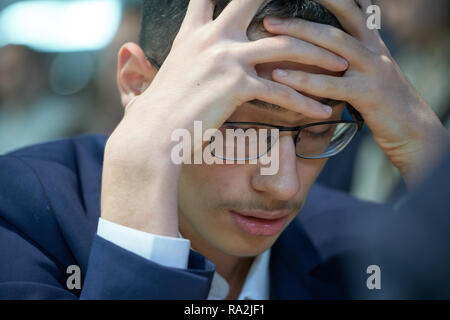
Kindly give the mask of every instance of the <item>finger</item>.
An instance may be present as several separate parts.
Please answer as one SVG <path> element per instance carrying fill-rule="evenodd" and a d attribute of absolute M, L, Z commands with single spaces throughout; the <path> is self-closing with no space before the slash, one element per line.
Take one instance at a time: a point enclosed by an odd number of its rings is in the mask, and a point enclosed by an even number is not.
<path fill-rule="evenodd" d="M 249 26 L 262 4 L 268 0 L 232 0 L 223 11 L 220 16 L 216 19 L 217 23 L 218 23 L 233 29 L 234 30 L 240 30 L 246 33 Z"/>
<path fill-rule="evenodd" d="M 331 116 L 332 110 L 330 106 L 326 106 L 311 98 L 305 96 L 285 85 L 272 81 L 260 78 L 254 80 L 253 86 L 255 95 L 249 100 L 258 100 L 279 106 L 291 111 L 302 114 L 308 117 L 316 119 L 327 119 Z"/>
<path fill-rule="evenodd" d="M 278 69 L 273 71 L 273 80 L 286 85 L 296 90 L 313 96 L 341 101 L 350 101 L 355 88 L 350 89 L 349 80 L 345 78 L 319 74 L 313 74 L 301 71 L 293 70 L 282 70 Z"/>
<path fill-rule="evenodd" d="M 272 17 L 264 19 L 264 23 L 266 30 L 273 34 L 286 35 L 311 43 L 335 53 L 344 58 L 353 66 L 358 66 L 363 67 L 370 63 L 373 57 L 371 53 L 361 42 L 345 32 L 335 27 L 296 18 L 288 19 L 274 19 Z"/>
<path fill-rule="evenodd" d="M 187 12 L 185 18 L 184 23 L 193 26 L 200 26 L 212 21 L 213 17 L 214 11 L 215 6 L 212 0 L 193 0 L 189 2 Z"/>
<path fill-rule="evenodd" d="M 277 36 L 262 39 L 250 42 L 243 47 L 245 51 L 245 55 L 248 59 L 250 63 L 257 64 L 280 61 L 286 61 L 295 62 L 307 65 L 314 65 L 328 70 L 337 72 L 346 70 L 348 68 L 348 64 L 346 60 L 329 51 L 302 40 L 287 36 Z"/>
<path fill-rule="evenodd" d="M 367 30 L 366 25 L 366 17 L 362 10 L 358 6 L 354 0 L 318 0 L 316 1 L 324 6 L 335 15 L 344 29 L 345 30 L 352 35 L 362 40 Z"/>

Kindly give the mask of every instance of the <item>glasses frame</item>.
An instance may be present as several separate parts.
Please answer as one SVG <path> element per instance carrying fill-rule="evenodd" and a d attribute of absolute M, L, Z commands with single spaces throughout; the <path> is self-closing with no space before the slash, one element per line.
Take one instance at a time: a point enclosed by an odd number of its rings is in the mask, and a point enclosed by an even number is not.
<path fill-rule="evenodd" d="M 358 125 L 357 131 L 352 138 L 353 139 L 357 132 L 361 131 L 364 124 L 364 120 L 359 112 L 355 109 L 351 105 L 347 103 L 346 107 L 354 120 L 344 120 L 328 121 L 312 123 L 306 125 L 293 127 L 279 126 L 271 124 L 256 122 L 224 122 L 224 124 L 233 125 L 254 125 L 263 126 L 279 130 L 279 132 L 288 132 L 299 131 L 295 136 L 295 148 L 297 148 L 297 144 L 300 140 L 298 138 L 301 132 L 305 129 L 313 126 L 322 125 L 334 124 L 347 123 L 354 123 Z M 329 158 L 338 154 L 343 150 L 341 150 L 335 154 L 329 156 L 309 157 L 302 156 L 296 153 L 296 156 L 303 159 L 320 159 Z M 270 151 L 273 145 L 266 151 L 266 153 Z M 245 160 L 250 160 L 249 158 Z"/>
<path fill-rule="evenodd" d="M 160 66 L 158 66 L 160 65 L 156 63 L 154 59 L 147 55 L 145 56 L 148 61 L 158 70 L 162 67 Z"/>

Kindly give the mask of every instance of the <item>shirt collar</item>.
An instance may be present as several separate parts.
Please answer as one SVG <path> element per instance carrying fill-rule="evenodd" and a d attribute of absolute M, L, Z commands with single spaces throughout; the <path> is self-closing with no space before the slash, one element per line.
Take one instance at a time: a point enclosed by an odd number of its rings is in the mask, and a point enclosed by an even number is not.
<path fill-rule="evenodd" d="M 238 297 L 238 300 L 269 300 L 269 269 L 270 253 L 271 249 L 269 248 L 255 258 L 248 273 L 241 291 Z M 229 290 L 229 286 L 226 280 L 219 274 L 215 272 L 212 282 L 210 291 L 208 296 L 208 300 L 223 300 L 228 296 Z"/>
<path fill-rule="evenodd" d="M 269 300 L 269 266 L 271 247 L 255 258 L 253 263 L 247 276 L 240 294 L 238 300 Z"/>

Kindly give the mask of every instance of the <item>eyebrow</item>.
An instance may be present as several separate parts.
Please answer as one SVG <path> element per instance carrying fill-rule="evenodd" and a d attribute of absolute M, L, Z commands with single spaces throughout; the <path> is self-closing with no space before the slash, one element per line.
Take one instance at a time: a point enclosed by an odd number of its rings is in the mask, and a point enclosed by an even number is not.
<path fill-rule="evenodd" d="M 266 110 L 284 113 L 289 111 L 289 110 L 278 105 L 273 104 L 269 103 L 259 100 L 251 100 L 253 101 L 249 101 L 249 103 L 255 106 Z M 344 102 L 345 101 L 339 101 L 331 99 L 325 98 L 317 98 L 315 100 L 323 104 L 333 107 Z"/>

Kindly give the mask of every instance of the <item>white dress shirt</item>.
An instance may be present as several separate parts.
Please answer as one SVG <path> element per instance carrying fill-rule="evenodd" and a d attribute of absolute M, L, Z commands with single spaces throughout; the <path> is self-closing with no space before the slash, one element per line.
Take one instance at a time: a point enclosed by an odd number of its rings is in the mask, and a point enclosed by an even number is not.
<path fill-rule="evenodd" d="M 187 269 L 190 247 L 190 240 L 182 238 L 181 233 L 178 238 L 161 236 L 141 231 L 118 224 L 99 218 L 97 233 L 99 236 L 117 245 L 144 258 L 168 267 Z M 250 268 L 239 296 L 238 300 L 269 300 L 269 272 L 270 248 L 255 258 Z M 207 300 L 223 300 L 228 296 L 229 290 L 229 286 L 226 280 L 219 274 L 215 272 L 213 278 L 210 291 Z"/>

